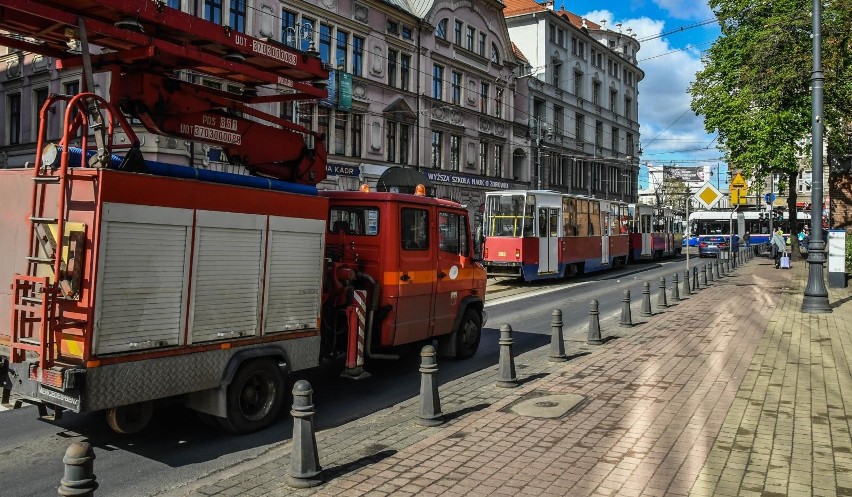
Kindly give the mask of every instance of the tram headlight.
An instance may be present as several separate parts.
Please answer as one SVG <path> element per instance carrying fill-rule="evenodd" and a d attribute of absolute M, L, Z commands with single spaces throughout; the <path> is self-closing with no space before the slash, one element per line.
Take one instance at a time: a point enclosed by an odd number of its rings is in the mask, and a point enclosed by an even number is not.
<path fill-rule="evenodd" d="M 515 256 L 516 260 L 520 260 L 521 254 L 521 253 L 520 249 L 516 249 L 515 254 Z"/>

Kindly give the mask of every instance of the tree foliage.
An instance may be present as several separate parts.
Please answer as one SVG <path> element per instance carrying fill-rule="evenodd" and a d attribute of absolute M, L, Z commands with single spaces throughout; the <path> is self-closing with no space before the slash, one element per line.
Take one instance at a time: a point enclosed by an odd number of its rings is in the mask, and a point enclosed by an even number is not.
<path fill-rule="evenodd" d="M 709 4 L 716 14 L 722 33 L 703 57 L 705 66 L 689 89 L 692 96 L 692 110 L 704 116 L 706 131 L 718 134 L 718 142 L 731 168 L 741 170 L 745 176 L 761 181 L 770 174 L 781 174 L 788 186 L 791 217 L 795 215 L 795 187 L 798 170 L 797 158 L 810 154 L 812 51 L 812 2 L 808 0 L 710 0 Z M 849 144 L 845 124 L 852 116 L 852 0 L 823 0 L 822 30 L 822 58 L 824 77 L 824 108 L 825 135 L 831 153 L 844 155 Z"/>

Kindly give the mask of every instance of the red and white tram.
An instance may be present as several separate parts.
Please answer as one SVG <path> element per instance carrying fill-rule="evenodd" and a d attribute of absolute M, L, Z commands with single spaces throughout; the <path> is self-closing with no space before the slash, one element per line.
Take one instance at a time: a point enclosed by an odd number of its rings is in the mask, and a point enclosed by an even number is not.
<path fill-rule="evenodd" d="M 682 237 L 680 231 L 676 226 L 679 222 L 671 208 L 665 208 L 659 210 L 651 205 L 637 204 L 629 204 L 630 259 L 634 261 L 643 260 L 655 260 L 681 253 Z"/>
<path fill-rule="evenodd" d="M 629 216 L 627 203 L 590 198 L 551 191 L 514 191 L 487 192 L 484 219 L 484 237 L 483 262 L 489 275 L 522 277 L 525 281 L 558 278 L 579 273 L 596 271 L 627 263 L 628 243 L 627 224 Z"/>

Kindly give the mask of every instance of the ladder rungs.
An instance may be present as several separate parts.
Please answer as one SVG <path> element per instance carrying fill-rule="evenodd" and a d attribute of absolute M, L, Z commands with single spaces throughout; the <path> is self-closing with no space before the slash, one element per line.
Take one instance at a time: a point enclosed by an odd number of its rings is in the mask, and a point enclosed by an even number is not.
<path fill-rule="evenodd" d="M 60 179 L 58 176 L 34 176 L 33 181 L 37 183 L 48 184 L 55 184 L 59 183 Z"/>
<path fill-rule="evenodd" d="M 55 260 L 51 258 L 28 256 L 27 259 L 31 262 L 39 264 L 52 264 L 56 261 Z"/>
<path fill-rule="evenodd" d="M 62 311 L 62 317 L 69 320 L 85 322 L 89 320 L 86 313 L 67 311 Z"/>
<path fill-rule="evenodd" d="M 23 337 L 18 339 L 18 343 L 24 344 L 32 346 L 37 346 L 42 345 L 40 341 L 34 338 L 30 337 Z M 26 347 L 20 347 L 25 349 L 30 350 Z"/>
<path fill-rule="evenodd" d="M 44 224 L 56 224 L 59 220 L 56 218 L 32 217 L 30 217 L 31 222 L 35 223 Z"/>
<path fill-rule="evenodd" d="M 25 296 L 20 298 L 20 301 L 24 303 L 39 304 L 43 303 L 42 302 L 42 298 L 40 297 L 31 297 Z"/>

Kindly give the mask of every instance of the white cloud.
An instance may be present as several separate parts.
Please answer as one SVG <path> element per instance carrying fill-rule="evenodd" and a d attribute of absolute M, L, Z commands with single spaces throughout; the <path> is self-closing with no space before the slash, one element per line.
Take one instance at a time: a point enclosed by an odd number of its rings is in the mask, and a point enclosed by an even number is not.
<path fill-rule="evenodd" d="M 713 13 L 706 1 L 690 0 L 653 0 L 656 5 L 667 12 L 671 17 L 679 19 L 688 19 L 702 20 L 714 17 Z"/>
<path fill-rule="evenodd" d="M 703 126 L 703 117 L 695 115 L 690 108 L 691 96 L 687 92 L 688 85 L 694 81 L 696 72 L 702 69 L 701 54 L 699 49 L 687 46 L 685 50 L 678 51 L 664 38 L 646 39 L 660 35 L 665 29 L 665 21 L 643 17 L 628 19 L 614 19 L 611 12 L 603 10 L 589 12 L 585 17 L 596 22 L 606 20 L 607 29 L 615 29 L 615 23 L 621 22 L 623 30 L 631 28 L 639 40 L 645 39 L 637 56 L 639 66 L 645 73 L 644 79 L 640 82 L 638 99 L 641 143 L 644 153 L 641 160 L 650 162 L 677 161 L 686 164 L 691 160 L 716 159 L 722 154 L 712 144 L 708 150 L 700 150 L 712 142 L 713 136 L 706 133 Z"/>

